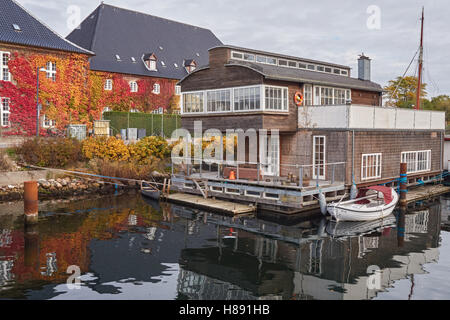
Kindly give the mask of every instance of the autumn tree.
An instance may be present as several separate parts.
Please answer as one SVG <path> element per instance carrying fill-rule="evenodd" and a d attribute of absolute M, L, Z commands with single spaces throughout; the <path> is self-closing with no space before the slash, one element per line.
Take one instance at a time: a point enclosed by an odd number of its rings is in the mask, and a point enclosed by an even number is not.
<path fill-rule="evenodd" d="M 395 80 L 390 80 L 388 84 L 384 89 L 385 90 L 384 97 L 387 106 L 403 108 L 413 108 L 416 103 L 416 94 L 418 81 L 417 77 L 409 76 L 403 78 L 398 76 Z M 421 99 L 425 99 L 427 95 L 426 89 L 426 85 L 427 84 L 423 83 L 421 89 Z"/>

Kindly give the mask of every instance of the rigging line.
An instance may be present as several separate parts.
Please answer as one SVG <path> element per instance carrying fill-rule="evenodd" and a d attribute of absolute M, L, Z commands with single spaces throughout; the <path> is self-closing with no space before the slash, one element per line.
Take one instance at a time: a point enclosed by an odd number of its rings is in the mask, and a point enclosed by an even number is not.
<path fill-rule="evenodd" d="M 427 66 L 426 70 L 427 72 L 428 77 L 432 85 L 435 89 L 438 94 L 440 93 L 440 89 L 436 82 L 435 83 L 434 78 L 433 80 L 429 71 L 429 62 L 428 58 L 425 62 Z M 425 48 L 427 58 L 429 56 L 428 52 L 428 46 L 426 43 Z"/>
<path fill-rule="evenodd" d="M 403 81 L 404 78 L 410 67 L 418 53 L 420 49 L 420 47 L 419 47 L 413 57 L 408 66 L 406 70 L 402 76 L 400 81 L 394 91 L 390 97 L 388 101 L 388 105 L 391 102 L 393 97 L 397 91 L 399 87 Z"/>

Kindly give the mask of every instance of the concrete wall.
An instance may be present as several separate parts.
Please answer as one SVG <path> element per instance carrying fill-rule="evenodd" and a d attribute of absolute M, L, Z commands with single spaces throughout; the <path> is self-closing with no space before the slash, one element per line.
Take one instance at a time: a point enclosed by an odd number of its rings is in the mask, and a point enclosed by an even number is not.
<path fill-rule="evenodd" d="M 299 107 L 299 128 L 305 128 L 305 116 L 310 119 L 308 127 L 313 128 L 360 129 L 393 130 L 403 130 L 407 129 L 420 130 L 445 130 L 445 112 L 434 111 L 393 108 L 374 107 L 362 105 L 340 105 L 336 106 L 318 106 L 310 107 L 306 110 L 303 110 L 304 107 Z"/>

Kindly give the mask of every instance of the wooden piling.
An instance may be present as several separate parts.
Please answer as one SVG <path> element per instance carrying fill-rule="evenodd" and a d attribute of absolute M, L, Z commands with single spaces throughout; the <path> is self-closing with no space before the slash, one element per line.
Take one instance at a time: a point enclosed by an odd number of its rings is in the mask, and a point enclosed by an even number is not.
<path fill-rule="evenodd" d="M 408 190 L 407 189 L 407 163 L 400 163 L 400 206 L 406 206 L 407 204 L 407 200 L 406 198 Z"/>
<path fill-rule="evenodd" d="M 25 181 L 24 184 L 24 204 L 25 222 L 28 224 L 32 224 L 38 222 L 38 185 L 37 181 Z"/>

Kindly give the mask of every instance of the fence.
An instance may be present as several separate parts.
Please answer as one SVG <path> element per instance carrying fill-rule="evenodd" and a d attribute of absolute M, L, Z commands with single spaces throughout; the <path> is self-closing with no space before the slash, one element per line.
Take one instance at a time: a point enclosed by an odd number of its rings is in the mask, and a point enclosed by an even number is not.
<path fill-rule="evenodd" d="M 104 120 L 110 120 L 110 127 L 114 135 L 121 133 L 121 129 L 135 128 L 140 129 L 146 129 L 146 136 L 156 135 L 159 136 L 170 137 L 173 131 L 181 126 L 181 119 L 179 114 L 160 114 L 144 113 L 122 112 L 112 111 L 110 112 L 106 112 L 102 115 Z"/>

